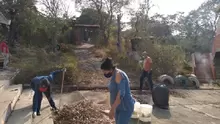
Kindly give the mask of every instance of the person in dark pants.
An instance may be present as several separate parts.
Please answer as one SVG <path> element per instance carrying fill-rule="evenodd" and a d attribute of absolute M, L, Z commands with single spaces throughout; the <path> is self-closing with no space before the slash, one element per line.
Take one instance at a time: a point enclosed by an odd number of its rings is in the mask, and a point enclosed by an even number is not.
<path fill-rule="evenodd" d="M 52 110 L 57 110 L 57 108 L 53 99 L 51 95 L 51 83 L 55 82 L 54 81 L 54 78 L 55 74 L 63 71 L 66 71 L 66 69 L 61 69 L 63 70 L 59 70 L 52 72 L 51 72 L 49 76 L 38 76 L 34 77 L 31 81 L 31 87 L 34 92 L 33 101 L 32 110 L 33 112 L 32 117 L 33 115 L 33 119 L 36 115 L 38 116 L 42 115 L 40 113 L 42 98 L 43 98 L 43 92 L 46 97 L 49 103 L 52 108 Z"/>
<path fill-rule="evenodd" d="M 150 90 L 152 91 L 153 87 L 152 74 L 152 60 L 145 51 L 144 54 L 143 52 L 144 56 L 146 56 L 143 63 L 143 69 L 140 79 L 140 91 L 144 90 L 143 89 L 144 79 L 147 78 L 148 80 L 149 85 L 148 83 L 148 85 Z"/>

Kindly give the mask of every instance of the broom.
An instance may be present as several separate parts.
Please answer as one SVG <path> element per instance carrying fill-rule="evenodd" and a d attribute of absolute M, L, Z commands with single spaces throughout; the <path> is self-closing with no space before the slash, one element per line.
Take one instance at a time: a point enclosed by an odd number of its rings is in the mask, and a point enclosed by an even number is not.
<path fill-rule="evenodd" d="M 59 111 L 61 107 L 61 103 L 63 91 L 64 79 L 65 74 L 66 70 L 66 68 L 64 68 L 64 70 L 62 74 L 62 78 L 61 87 L 60 97 L 59 104 Z"/>

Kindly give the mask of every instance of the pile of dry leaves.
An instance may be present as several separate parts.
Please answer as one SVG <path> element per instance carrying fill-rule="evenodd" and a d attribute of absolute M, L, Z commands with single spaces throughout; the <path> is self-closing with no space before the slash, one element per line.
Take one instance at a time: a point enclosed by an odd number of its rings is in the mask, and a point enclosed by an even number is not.
<path fill-rule="evenodd" d="M 54 122 L 56 124 L 113 124 L 111 120 L 101 112 L 100 111 L 99 107 L 95 106 L 91 101 L 84 100 L 86 101 L 81 101 L 75 104 L 71 105 L 65 105 L 62 110 L 61 110 L 55 115 Z"/>

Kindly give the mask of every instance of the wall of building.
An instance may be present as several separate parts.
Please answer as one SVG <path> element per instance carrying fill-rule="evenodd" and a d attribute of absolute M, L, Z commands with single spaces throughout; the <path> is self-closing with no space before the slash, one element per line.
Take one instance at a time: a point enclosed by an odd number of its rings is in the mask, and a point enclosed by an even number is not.
<path fill-rule="evenodd" d="M 213 59 L 215 71 L 215 75 L 216 79 L 220 79 L 220 19 L 218 19 L 217 24 L 217 28 L 215 38 L 213 42 L 213 46 L 212 53 L 214 59 Z"/>
<path fill-rule="evenodd" d="M 213 42 L 213 46 L 212 53 L 214 57 L 216 53 L 216 52 L 220 52 L 220 19 L 218 19 L 217 24 L 217 26 L 215 38 Z"/>

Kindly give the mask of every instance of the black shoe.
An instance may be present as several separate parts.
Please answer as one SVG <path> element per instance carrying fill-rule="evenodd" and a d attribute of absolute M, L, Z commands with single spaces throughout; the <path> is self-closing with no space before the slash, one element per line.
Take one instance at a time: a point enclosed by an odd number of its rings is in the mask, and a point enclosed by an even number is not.
<path fill-rule="evenodd" d="M 51 108 L 51 111 L 58 111 L 58 109 L 56 108 Z"/>
<path fill-rule="evenodd" d="M 38 111 L 37 116 L 40 116 L 42 114 L 39 112 Z"/>

